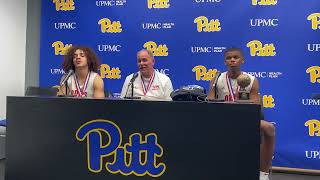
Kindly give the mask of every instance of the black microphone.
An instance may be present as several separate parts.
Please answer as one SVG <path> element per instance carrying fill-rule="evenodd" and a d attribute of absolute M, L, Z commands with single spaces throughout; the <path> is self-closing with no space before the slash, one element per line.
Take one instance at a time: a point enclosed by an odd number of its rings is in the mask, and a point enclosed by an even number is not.
<path fill-rule="evenodd" d="M 217 86 L 218 78 L 220 77 L 221 73 L 218 69 L 214 78 L 212 86 L 213 86 L 214 90 L 215 99 L 217 99 L 218 98 L 217 93 Z"/>
<path fill-rule="evenodd" d="M 74 72 L 71 68 L 65 77 L 64 77 L 60 84 L 60 85 L 64 85 L 69 78 L 73 73 Z"/>
<path fill-rule="evenodd" d="M 132 84 L 138 76 L 138 73 L 134 73 L 134 74 L 130 81 L 130 84 Z"/>
<path fill-rule="evenodd" d="M 218 70 L 216 73 L 215 77 L 214 78 L 212 86 L 215 87 L 216 87 L 218 79 L 221 74 L 222 73 Z"/>
<path fill-rule="evenodd" d="M 125 97 L 123 98 L 128 99 L 140 99 L 140 97 L 133 97 L 134 84 L 133 86 L 133 84 L 135 80 L 138 76 L 139 75 L 136 71 L 136 73 L 134 73 L 128 85 Z M 131 87 L 131 97 L 128 97 L 127 95 L 130 85 Z"/>

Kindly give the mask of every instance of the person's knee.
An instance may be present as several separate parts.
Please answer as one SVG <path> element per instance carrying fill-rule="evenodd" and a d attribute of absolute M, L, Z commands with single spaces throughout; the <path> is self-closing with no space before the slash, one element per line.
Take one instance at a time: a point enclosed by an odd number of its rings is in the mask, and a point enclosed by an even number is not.
<path fill-rule="evenodd" d="M 272 123 L 265 121 L 261 121 L 261 129 L 263 132 L 264 136 L 270 137 L 274 137 L 275 135 L 275 127 Z"/>

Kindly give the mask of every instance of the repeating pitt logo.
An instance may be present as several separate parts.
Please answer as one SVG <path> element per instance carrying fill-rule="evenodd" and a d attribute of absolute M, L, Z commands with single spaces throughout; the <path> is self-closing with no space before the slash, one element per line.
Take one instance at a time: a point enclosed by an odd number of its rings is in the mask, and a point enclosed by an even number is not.
<path fill-rule="evenodd" d="M 320 13 L 312 13 L 314 14 L 310 14 L 307 18 L 307 20 L 310 20 L 311 21 L 312 29 L 315 30 L 320 29 Z"/>
<path fill-rule="evenodd" d="M 158 138 L 156 133 L 149 133 L 144 137 L 139 133 L 134 133 L 129 136 L 129 142 L 122 145 L 122 133 L 120 128 L 114 123 L 112 121 L 99 119 L 90 121 L 82 125 L 76 132 L 76 139 L 81 142 L 86 140 L 87 146 L 87 167 L 91 172 L 98 173 L 102 171 L 103 165 L 103 159 L 107 157 L 112 157 L 113 161 L 106 162 L 105 167 L 107 171 L 113 174 L 117 174 L 119 173 L 125 176 L 133 174 L 137 176 L 144 176 L 159 177 L 166 171 L 166 165 L 162 162 L 157 162 L 159 158 L 163 156 L 163 149 L 159 143 L 158 145 Z M 109 143 L 103 143 L 103 139 L 108 139 Z"/>
<path fill-rule="evenodd" d="M 101 25 L 101 32 L 104 33 L 120 33 L 122 32 L 122 28 L 121 28 L 122 26 L 120 21 L 115 21 L 111 22 L 111 20 L 107 18 L 103 18 L 98 21 L 98 24 Z"/>
<path fill-rule="evenodd" d="M 169 0 L 147 0 L 148 8 L 149 9 L 153 9 L 151 8 L 158 9 L 168 8 L 170 7 Z"/>
<path fill-rule="evenodd" d="M 320 66 L 311 66 L 313 67 L 309 67 L 306 71 L 306 73 L 310 73 L 310 82 L 313 83 L 320 83 L 320 78 L 319 80 L 320 76 Z"/>
<path fill-rule="evenodd" d="M 274 99 L 272 95 L 264 95 L 263 98 L 263 107 L 266 108 L 275 108 L 275 106 Z"/>
<path fill-rule="evenodd" d="M 212 80 L 215 75 L 217 71 L 217 69 L 210 69 L 206 70 L 208 69 L 204 66 L 202 65 L 198 65 L 196 66 L 191 70 L 196 73 L 196 80 L 198 81 L 202 80 L 203 81 L 208 81 Z"/>
<path fill-rule="evenodd" d="M 311 119 L 313 120 L 308 120 L 305 124 L 306 128 L 307 126 L 309 131 L 309 136 L 312 137 L 316 136 L 319 137 L 320 137 L 320 121 L 315 119 Z"/>
<path fill-rule="evenodd" d="M 56 42 L 52 43 L 52 47 L 53 47 L 55 51 L 55 55 L 65 55 L 66 51 L 71 47 L 72 47 L 72 44 L 68 44 L 64 45 L 65 44 L 61 41 L 54 41 Z"/>
<path fill-rule="evenodd" d="M 252 0 L 252 5 L 255 6 L 259 5 L 262 6 L 277 5 L 277 0 Z"/>
<path fill-rule="evenodd" d="M 120 79 L 121 77 L 121 71 L 119 67 L 115 67 L 111 68 L 110 66 L 106 64 L 102 64 L 100 67 L 100 73 L 101 78 L 114 79 Z"/>
<path fill-rule="evenodd" d="M 221 29 L 220 24 L 221 26 L 219 19 L 211 19 L 209 23 L 209 21 L 207 17 L 203 16 L 200 16 L 194 19 L 194 23 L 198 24 L 197 25 L 197 31 L 200 32 L 217 32 L 221 31 Z"/>
<path fill-rule="evenodd" d="M 152 52 L 154 56 L 168 56 L 169 52 L 168 54 L 168 48 L 166 44 L 161 44 L 157 45 L 154 41 L 150 41 L 146 42 L 143 46 L 143 47 Z"/>
<path fill-rule="evenodd" d="M 53 0 L 53 4 L 54 2 L 55 4 L 56 11 L 61 11 L 59 10 L 66 11 L 71 11 L 75 10 L 75 6 L 74 6 L 75 4 L 73 0 Z"/>
<path fill-rule="evenodd" d="M 269 44 L 267 44 L 263 45 L 259 40 L 253 40 L 248 43 L 247 42 L 247 47 L 251 48 L 250 49 L 250 55 L 253 56 L 275 56 L 276 54 L 276 49 L 273 43 Z"/>

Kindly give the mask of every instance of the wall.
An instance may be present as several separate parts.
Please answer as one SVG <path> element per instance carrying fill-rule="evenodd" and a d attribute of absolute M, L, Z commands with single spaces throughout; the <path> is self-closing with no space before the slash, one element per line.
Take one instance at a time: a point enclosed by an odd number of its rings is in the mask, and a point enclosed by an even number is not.
<path fill-rule="evenodd" d="M 0 95 L 0 119 L 5 118 L 6 108 L 6 96 L 10 96 L 23 95 L 24 91 L 25 83 L 25 58 L 26 36 L 27 4 L 27 0 L 9 0 L 11 1 L 0 0 L 0 23 L 1 21 L 0 36 L 1 40 L 0 47 L 1 52 L 0 69 L 1 82 Z"/>

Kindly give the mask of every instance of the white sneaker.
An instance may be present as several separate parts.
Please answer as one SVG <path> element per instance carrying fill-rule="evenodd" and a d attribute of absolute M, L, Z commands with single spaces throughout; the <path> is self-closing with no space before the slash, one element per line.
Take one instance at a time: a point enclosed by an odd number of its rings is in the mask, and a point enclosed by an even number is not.
<path fill-rule="evenodd" d="M 269 176 L 268 178 L 269 173 L 264 172 L 260 171 L 260 176 L 259 180 L 269 180 Z"/>

